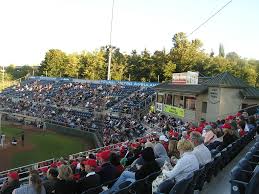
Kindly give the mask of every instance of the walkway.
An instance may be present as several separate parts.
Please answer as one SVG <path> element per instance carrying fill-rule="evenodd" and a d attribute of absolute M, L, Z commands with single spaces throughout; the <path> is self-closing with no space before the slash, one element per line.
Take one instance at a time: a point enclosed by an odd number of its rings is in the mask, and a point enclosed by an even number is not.
<path fill-rule="evenodd" d="M 205 183 L 203 189 L 200 194 L 230 194 L 231 190 L 231 186 L 229 182 L 230 180 L 230 173 L 233 167 L 237 164 L 240 159 L 244 157 L 244 156 L 253 145 L 255 142 L 255 140 L 254 140 L 248 144 L 230 163 L 220 172 L 219 172 L 215 178 L 214 176 L 209 184 Z"/>

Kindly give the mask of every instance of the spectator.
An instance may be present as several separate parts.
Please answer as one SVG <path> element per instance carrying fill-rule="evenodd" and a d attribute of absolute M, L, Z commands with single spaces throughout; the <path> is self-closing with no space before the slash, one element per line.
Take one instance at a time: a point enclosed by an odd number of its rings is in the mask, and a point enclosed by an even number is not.
<path fill-rule="evenodd" d="M 6 180 L 1 188 L 0 193 L 1 194 L 12 194 L 13 190 L 19 187 L 20 185 L 19 180 L 19 176 L 17 172 L 10 172 L 7 176 L 7 180 Z"/>
<path fill-rule="evenodd" d="M 215 140 L 216 142 L 217 136 L 216 134 L 215 134 L 213 129 L 212 128 L 211 126 L 209 129 L 207 129 L 205 128 L 208 126 L 210 125 L 208 125 L 204 128 L 206 129 L 206 134 L 205 132 L 204 136 L 204 144 L 207 145 L 213 143 Z"/>
<path fill-rule="evenodd" d="M 85 170 L 85 166 L 84 162 L 81 162 L 80 164 L 80 168 L 79 172 L 80 178 L 82 178 L 86 176 L 87 172 Z"/>
<path fill-rule="evenodd" d="M 192 132 L 190 136 L 190 139 L 194 146 L 194 150 L 192 152 L 196 157 L 198 160 L 200 166 L 202 166 L 206 164 L 211 161 L 211 153 L 208 148 L 204 145 L 202 136 L 201 135 L 199 132 Z"/>
<path fill-rule="evenodd" d="M 231 126 L 232 131 L 233 130 L 234 135 L 238 138 L 240 138 L 240 136 L 238 130 L 237 122 L 233 120 L 233 122 L 232 120 L 230 124 Z"/>
<path fill-rule="evenodd" d="M 72 170 L 68 165 L 64 165 L 64 164 L 60 166 L 59 167 L 59 172 L 58 179 L 55 185 L 55 194 L 75 194 L 76 192 L 76 186 L 74 180 L 73 182 L 73 177 Z"/>
<path fill-rule="evenodd" d="M 157 162 L 155 160 L 155 156 L 154 152 L 152 148 L 149 147 L 142 150 L 141 155 L 144 161 L 144 162 L 143 166 L 138 166 L 138 170 L 136 172 L 124 171 L 119 178 L 109 190 L 107 191 L 102 192 L 103 194 L 110 193 L 108 194 L 113 193 L 119 190 L 119 187 L 122 183 L 129 182 L 129 184 L 136 181 L 137 180 L 142 179 L 146 177 L 152 173 L 155 172 L 159 171 L 160 169 Z"/>
<path fill-rule="evenodd" d="M 181 158 L 178 160 L 174 168 L 170 171 L 164 170 L 162 171 L 164 175 L 168 177 L 168 179 L 161 183 L 158 188 L 158 192 L 165 193 L 169 193 L 172 187 L 177 183 L 185 178 L 191 173 L 199 169 L 199 163 L 195 155 L 192 153 L 193 149 L 193 144 L 187 140 L 180 140 L 177 145 L 177 149 L 179 150 Z"/>
<path fill-rule="evenodd" d="M 149 147 L 153 148 L 154 147 L 153 143 L 148 141 L 149 142 L 146 142 L 144 147 L 146 148 Z"/>
<path fill-rule="evenodd" d="M 58 174 L 58 170 L 54 168 L 50 168 L 49 170 L 48 168 L 47 175 L 47 180 L 43 182 L 43 184 L 46 190 L 46 193 L 49 194 L 53 193 L 53 192 L 55 189 L 55 185 L 57 181 Z"/>
<path fill-rule="evenodd" d="M 101 166 L 100 170 L 97 173 L 100 175 L 101 179 L 101 183 L 104 183 L 113 180 L 117 177 L 117 171 L 116 167 L 111 164 L 110 161 L 110 154 L 111 154 L 110 150 L 105 150 L 107 151 L 104 151 L 99 154 L 100 158 L 100 162 Z"/>
<path fill-rule="evenodd" d="M 180 154 L 178 150 L 177 149 L 177 142 L 178 144 L 177 140 L 170 140 L 169 143 L 168 150 L 168 154 L 170 158 L 171 163 L 174 165 L 175 165 L 177 161 L 180 157 Z"/>
<path fill-rule="evenodd" d="M 39 170 L 42 172 L 42 178 L 41 176 L 42 181 L 45 181 L 49 179 L 47 177 L 48 167 L 44 167 Z"/>
<path fill-rule="evenodd" d="M 159 138 L 159 140 L 166 150 L 167 152 L 168 150 L 168 139 L 165 135 L 161 135 Z"/>
<path fill-rule="evenodd" d="M 78 185 L 78 189 L 79 189 L 78 193 L 82 193 L 82 192 L 87 190 L 88 189 L 101 185 L 101 179 L 99 175 L 95 173 L 96 167 L 97 167 L 97 163 L 95 159 L 88 159 L 88 160 L 84 162 L 85 170 L 87 174 L 82 178 L 79 180 Z"/>
<path fill-rule="evenodd" d="M 167 152 L 163 145 L 161 143 L 157 143 L 154 147 L 154 154 L 155 152 L 156 161 L 158 164 L 160 168 L 164 165 L 165 161 L 169 162 L 170 164 L 170 159 L 167 154 Z"/>
<path fill-rule="evenodd" d="M 25 185 L 21 187 L 14 190 L 12 194 L 46 194 L 46 191 L 42 183 L 42 181 L 40 177 L 37 173 L 31 173 L 29 177 L 29 184 L 27 185 Z"/>
<path fill-rule="evenodd" d="M 116 167 L 117 175 L 118 176 L 120 176 L 123 171 L 124 171 L 124 167 L 121 165 L 120 161 L 120 157 L 119 155 L 115 153 L 111 153 L 110 157 L 110 161 L 112 165 Z"/>
<path fill-rule="evenodd" d="M 242 137 L 246 134 L 245 129 L 246 123 L 244 121 L 240 121 L 238 124 L 238 128 L 239 136 Z"/>
<path fill-rule="evenodd" d="M 222 127 L 224 135 L 223 136 L 223 147 L 227 147 L 230 144 L 234 142 L 237 138 L 234 133 L 235 132 L 231 129 L 231 125 L 227 123 L 222 126 Z"/>

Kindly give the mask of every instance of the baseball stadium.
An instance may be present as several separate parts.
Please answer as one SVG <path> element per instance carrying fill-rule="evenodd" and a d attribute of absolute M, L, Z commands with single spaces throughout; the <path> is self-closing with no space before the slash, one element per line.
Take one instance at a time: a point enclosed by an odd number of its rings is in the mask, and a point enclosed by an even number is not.
<path fill-rule="evenodd" d="M 28 0 L 22 1 L 13 0 L 0 3 L 0 19 L 2 27 L 0 39 L 0 67 L 0 194 L 248 194 L 259 194 L 259 61 L 256 55 L 258 29 L 253 14 L 258 15 L 258 2 L 245 3 L 232 0 L 206 2 L 202 0 L 192 1 L 138 1 L 98 0 L 94 1 Z M 255 28 L 256 33 L 240 30 L 242 25 L 250 29 Z M 218 52 L 214 52 L 216 43 Z M 207 19 L 200 14 L 208 15 Z M 191 25 L 200 23 L 197 27 Z M 240 16 L 241 8 L 244 13 Z"/>

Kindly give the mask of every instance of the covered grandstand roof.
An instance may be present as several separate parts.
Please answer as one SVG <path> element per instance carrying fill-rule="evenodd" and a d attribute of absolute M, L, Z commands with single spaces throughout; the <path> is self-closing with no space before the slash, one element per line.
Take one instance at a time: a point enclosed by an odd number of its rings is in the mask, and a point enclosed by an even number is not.
<path fill-rule="evenodd" d="M 259 89 L 252 87 L 248 87 L 244 89 L 241 91 L 241 93 L 245 98 L 250 99 L 259 99 Z"/>

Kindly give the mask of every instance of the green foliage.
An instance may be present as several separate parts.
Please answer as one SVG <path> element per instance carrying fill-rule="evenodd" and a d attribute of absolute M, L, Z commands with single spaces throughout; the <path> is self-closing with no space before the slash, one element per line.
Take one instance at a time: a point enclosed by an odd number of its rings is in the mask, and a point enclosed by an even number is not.
<path fill-rule="evenodd" d="M 172 39 L 173 45 L 169 52 L 162 50 L 157 50 L 153 53 L 151 53 L 146 49 L 139 53 L 135 49 L 129 54 L 121 53 L 119 48 L 113 48 L 111 70 L 111 78 L 114 80 L 126 80 L 130 77 L 132 81 L 157 81 L 159 76 L 160 81 L 171 80 L 172 74 L 174 72 L 199 71 L 201 75 L 212 76 L 227 71 L 242 79 L 249 84 L 254 86 L 259 86 L 259 61 L 255 60 L 249 60 L 241 58 L 237 53 L 233 52 L 228 53 L 225 55 L 223 44 L 219 44 L 219 55 L 215 56 L 214 52 L 209 53 L 205 53 L 202 47 L 202 43 L 199 39 L 189 40 L 185 33 L 181 32 L 174 35 Z M 60 50 L 56 49 L 52 49 L 47 52 L 44 59 L 41 64 L 40 72 L 43 76 L 48 71 L 48 76 L 76 77 L 90 79 L 107 79 L 108 59 L 109 52 L 106 46 L 92 52 L 85 51 L 79 54 L 67 54 Z"/>
<path fill-rule="evenodd" d="M 172 74 L 175 70 L 176 68 L 176 64 L 172 63 L 174 62 L 169 61 L 165 67 L 164 70 L 164 76 L 166 81 L 167 79 L 167 81 L 172 79 Z"/>
<path fill-rule="evenodd" d="M 41 73 L 45 75 L 47 71 L 47 75 L 50 76 L 56 77 L 63 76 L 65 75 L 65 71 L 67 66 L 68 60 L 66 53 L 58 49 L 50 49 L 46 54 L 44 59 L 41 63 L 41 67 L 40 69 Z"/>

